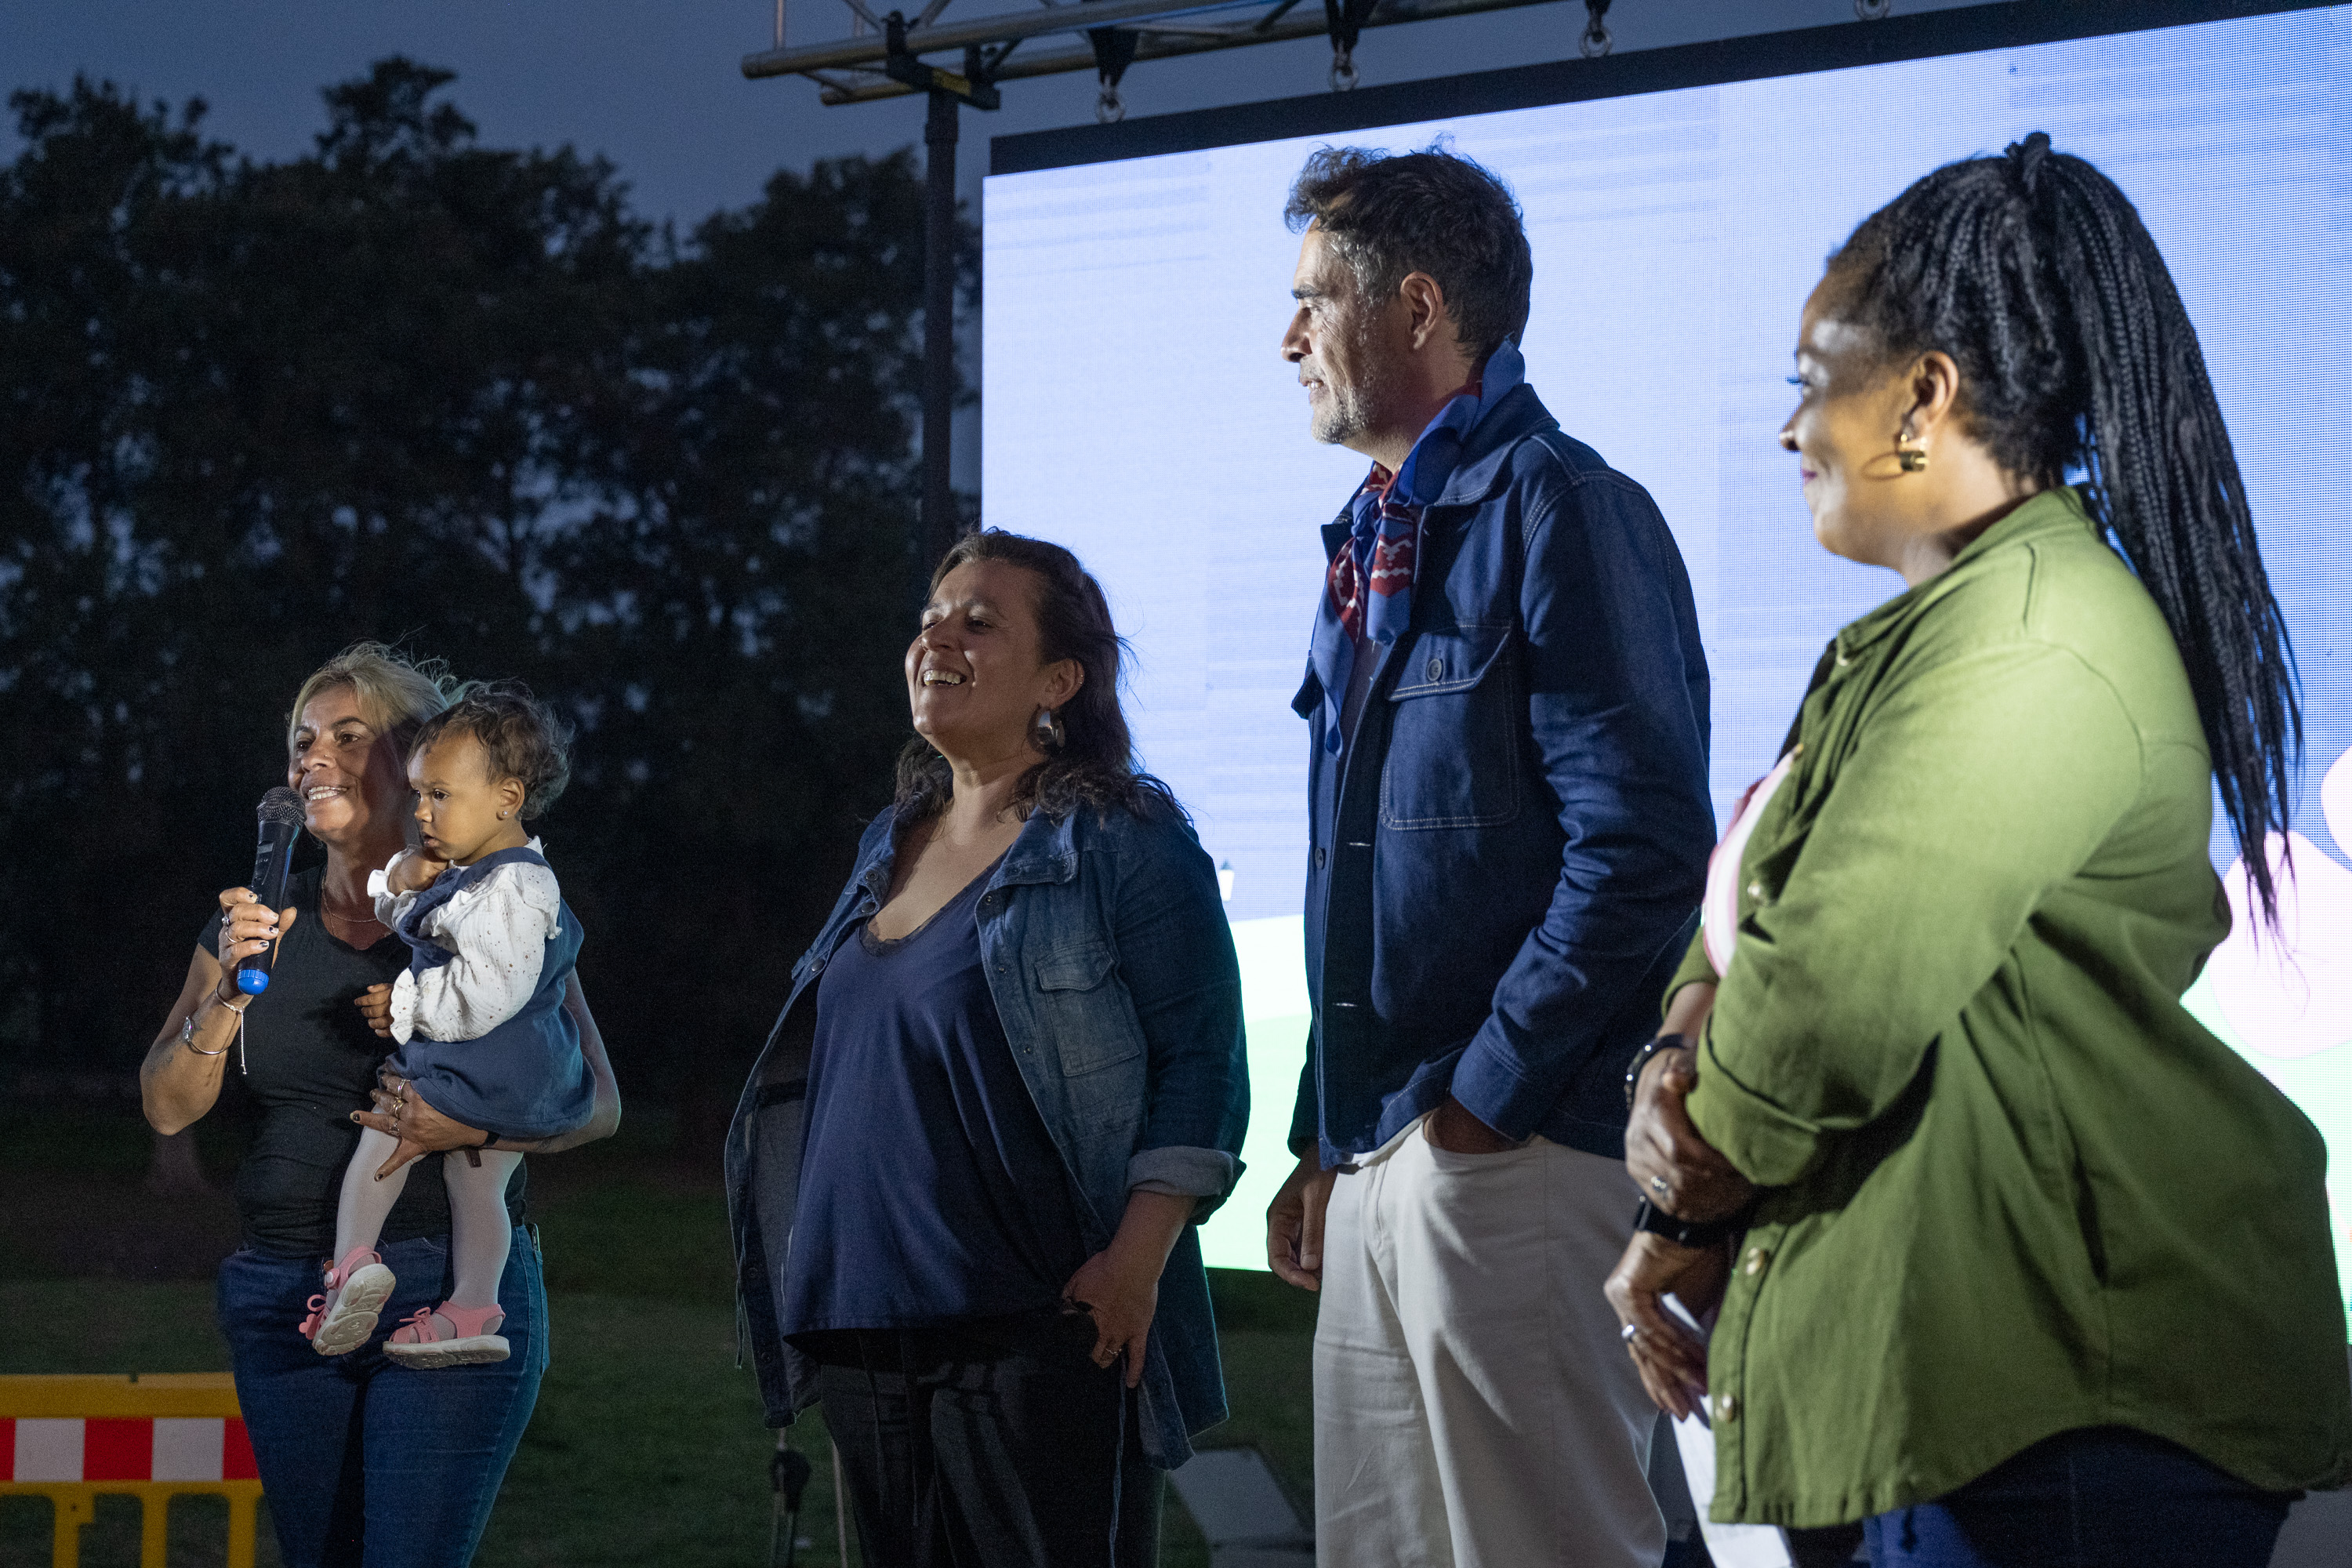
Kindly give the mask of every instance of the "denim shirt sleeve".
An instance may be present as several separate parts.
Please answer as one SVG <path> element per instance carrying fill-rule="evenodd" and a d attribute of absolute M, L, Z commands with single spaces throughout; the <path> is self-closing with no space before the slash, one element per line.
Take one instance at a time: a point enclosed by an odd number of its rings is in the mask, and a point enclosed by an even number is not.
<path fill-rule="evenodd" d="M 1195 1222 L 1205 1219 L 1224 1201 L 1239 1176 L 1249 1100 L 1240 976 L 1233 942 L 1210 859 L 1188 834 L 1173 824 L 1144 834 L 1139 851 L 1123 867 L 1113 916 L 1121 972 L 1147 1043 L 1148 1095 L 1145 1125 L 1128 1168 L 1128 1185 L 1196 1197 Z"/>
<path fill-rule="evenodd" d="M 1287 1142 L 1292 1152 L 1302 1157 L 1318 1147 L 1319 1139 L 1319 1089 L 1318 1071 L 1318 1045 L 1310 1024 Z"/>
<path fill-rule="evenodd" d="M 1567 842 L 1549 906 L 1496 987 L 1492 1009 L 1453 1073 L 1452 1092 L 1470 1111 L 1503 1135 L 1521 1139 L 1535 1131 L 1575 1074 L 1600 1047 L 1612 1019 L 1681 931 L 1701 895 L 1714 822 L 1706 787 L 1706 738 L 1702 657 L 1683 631 L 1694 619 L 1687 584 L 1672 535 L 1648 494 L 1631 480 L 1606 469 L 1538 487 L 1520 598 L 1532 740 Z"/>

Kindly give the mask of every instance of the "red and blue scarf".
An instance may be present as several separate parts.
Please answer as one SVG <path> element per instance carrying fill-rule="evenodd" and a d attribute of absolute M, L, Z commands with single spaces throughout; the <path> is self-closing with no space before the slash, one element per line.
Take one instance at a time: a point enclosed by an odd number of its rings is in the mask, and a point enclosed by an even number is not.
<path fill-rule="evenodd" d="M 1376 463 L 1349 502 L 1351 536 L 1330 562 L 1313 635 L 1310 661 L 1323 688 L 1324 747 L 1336 754 L 1344 745 L 1340 719 L 1359 637 L 1386 648 L 1409 628 L 1424 510 L 1439 497 L 1458 465 L 1467 438 L 1486 415 L 1524 380 L 1524 362 L 1515 342 L 1506 341 L 1489 357 L 1480 377 L 1452 396 L 1424 430 L 1395 474 Z"/>

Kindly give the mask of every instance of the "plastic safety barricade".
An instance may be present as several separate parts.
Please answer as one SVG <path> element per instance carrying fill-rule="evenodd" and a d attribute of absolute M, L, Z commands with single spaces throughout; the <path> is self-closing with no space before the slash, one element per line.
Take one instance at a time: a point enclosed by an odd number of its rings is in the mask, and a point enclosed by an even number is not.
<path fill-rule="evenodd" d="M 229 1373 L 134 1376 L 0 1376 L 0 1493 L 47 1496 L 54 1508 L 53 1568 L 78 1568 L 82 1528 L 92 1520 L 96 1497 L 113 1492 L 139 1498 L 142 1510 L 141 1568 L 165 1568 L 167 1509 L 173 1496 L 224 1495 L 228 1506 L 227 1568 L 252 1568 L 261 1487 Z"/>

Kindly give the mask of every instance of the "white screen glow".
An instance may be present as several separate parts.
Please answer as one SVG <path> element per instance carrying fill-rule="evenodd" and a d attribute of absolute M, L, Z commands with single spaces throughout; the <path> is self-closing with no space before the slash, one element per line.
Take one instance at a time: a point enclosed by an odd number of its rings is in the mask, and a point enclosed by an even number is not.
<path fill-rule="evenodd" d="M 1310 441 L 1303 395 L 1276 352 L 1297 243 L 1279 214 L 1306 153 L 1328 141 L 1405 149 L 1442 137 L 1505 176 L 1524 205 L 1538 272 L 1525 343 L 1530 381 L 1565 427 L 1652 490 L 1675 531 L 1691 574 L 1714 679 L 1713 789 L 1718 813 L 1768 766 L 1824 639 L 1901 584 L 1829 555 L 1813 542 L 1791 460 L 1776 448 L 1797 314 L 1827 255 L 1862 217 L 1941 162 L 1991 152 L 2036 128 L 2105 169 L 2138 204 L 2187 298 L 2229 422 L 2305 682 L 2307 757 L 2289 948 L 2253 950 L 2243 920 L 2189 998 L 2200 1017 L 2301 1104 L 2330 1139 L 2338 1259 L 2352 1270 L 2352 418 L 2340 371 L 2352 351 L 2352 15 L 2346 6 L 992 177 L 985 184 L 982 443 L 987 523 L 1064 542 L 1100 577 L 1138 657 L 1129 704 L 1146 764 L 1177 789 L 1229 880 L 1229 910 L 1244 960 L 1255 1102 L 1243 1187 L 1202 1237 L 1213 1266 L 1264 1268 L 1263 1210 L 1292 1162 L 1285 1144 L 1307 1027 L 1299 917 L 1307 844 L 1304 727 L 1291 711 L 1324 564 L 1318 534 L 1364 472 L 1362 458 Z"/>

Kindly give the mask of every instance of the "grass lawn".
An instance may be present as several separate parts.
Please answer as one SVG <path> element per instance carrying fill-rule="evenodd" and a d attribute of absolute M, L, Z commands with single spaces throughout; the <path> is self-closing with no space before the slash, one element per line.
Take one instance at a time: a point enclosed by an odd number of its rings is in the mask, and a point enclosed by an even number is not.
<path fill-rule="evenodd" d="M 776 1436 L 762 1426 L 751 1373 L 735 1368 L 730 1275 L 722 1205 L 714 1178 L 622 1147 L 533 1163 L 532 1212 L 541 1226 L 551 1303 L 552 1364 L 476 1562 L 483 1567 L 761 1568 L 768 1563 L 772 1497 L 767 1474 Z M 224 1371 L 208 1279 L 125 1278 L 137 1247 L 106 1252 L 113 1278 L 74 1277 L 73 1259 L 47 1246 L 19 1198 L 0 1197 L 1 1373 Z M 1260 1446 L 1302 1500 L 1311 1477 L 1308 1367 L 1312 1300 L 1260 1274 L 1214 1273 L 1234 1420 L 1204 1436 L 1205 1444 Z M 43 1194 L 47 1212 L 119 1212 L 129 1226 L 210 1234 L 220 1219 L 205 1200 L 152 1198 L 137 1186 L 135 1161 L 115 1161 L 68 1191 Z M 792 1440 L 817 1467 L 802 1513 L 800 1565 L 841 1565 L 822 1414 L 812 1411 L 792 1428 Z M 39 1499 L 0 1499 L 0 1568 L 48 1563 L 48 1509 Z M 84 1568 L 127 1568 L 138 1561 L 136 1504 L 106 1499 L 84 1540 Z M 198 1499 L 173 1510 L 173 1568 L 220 1563 L 224 1509 Z M 1206 1545 L 1171 1494 L 1162 1554 L 1164 1568 L 1207 1568 Z M 265 1522 L 259 1562 L 273 1568 L 278 1557 Z M 12 1129 L 0 1117 L 0 1150 Z"/>

